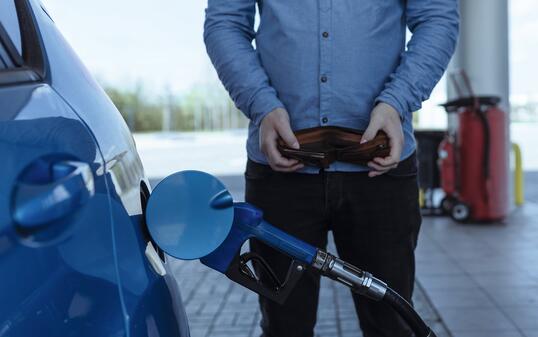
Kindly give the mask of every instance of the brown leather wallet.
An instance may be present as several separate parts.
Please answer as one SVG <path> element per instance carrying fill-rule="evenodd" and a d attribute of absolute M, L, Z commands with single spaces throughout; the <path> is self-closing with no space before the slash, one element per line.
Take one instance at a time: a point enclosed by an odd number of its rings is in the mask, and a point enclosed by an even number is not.
<path fill-rule="evenodd" d="M 383 158 L 389 156 L 390 152 L 390 146 L 389 139 L 386 133 L 381 130 L 374 139 L 364 144 L 360 144 L 362 137 L 362 132 L 357 130 L 346 128 L 329 126 L 331 127 L 317 127 L 298 131 L 294 133 L 300 145 L 300 149 L 295 149 L 288 147 L 282 139 L 278 139 L 278 148 L 282 155 L 287 158 L 296 159 L 306 165 L 322 168 L 328 168 L 330 164 L 336 161 L 346 162 L 361 165 L 365 165 L 370 161 L 377 157 Z"/>

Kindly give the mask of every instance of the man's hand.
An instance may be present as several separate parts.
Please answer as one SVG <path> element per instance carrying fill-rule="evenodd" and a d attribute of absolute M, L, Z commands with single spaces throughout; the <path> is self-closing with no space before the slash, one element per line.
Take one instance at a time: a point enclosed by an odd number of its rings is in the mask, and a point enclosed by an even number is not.
<path fill-rule="evenodd" d="M 277 108 L 265 116 L 262 121 L 260 128 L 260 149 L 266 156 L 270 166 L 273 170 L 283 172 L 292 172 L 302 168 L 304 165 L 293 159 L 288 159 L 282 156 L 278 150 L 277 145 L 278 138 L 282 138 L 288 146 L 295 149 L 299 149 L 299 144 L 291 128 L 289 118 L 287 111 L 281 108 Z"/>
<path fill-rule="evenodd" d="M 400 117 L 397 111 L 391 106 L 385 103 L 379 103 L 372 112 L 371 116 L 370 123 L 362 138 L 361 143 L 364 143 L 373 139 L 377 134 L 381 130 L 385 131 L 390 139 L 391 151 L 389 156 L 385 158 L 373 158 L 375 159 L 367 164 L 373 170 L 369 172 L 369 177 L 375 177 L 381 175 L 398 166 L 404 143 L 404 137 Z"/>

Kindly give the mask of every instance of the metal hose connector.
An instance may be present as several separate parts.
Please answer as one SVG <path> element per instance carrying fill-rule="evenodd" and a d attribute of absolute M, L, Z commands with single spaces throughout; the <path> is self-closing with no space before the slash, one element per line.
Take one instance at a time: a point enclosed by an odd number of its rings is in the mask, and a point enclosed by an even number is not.
<path fill-rule="evenodd" d="M 361 270 L 354 266 L 324 251 L 319 250 L 312 266 L 320 271 L 322 275 L 326 276 L 339 282 L 351 288 L 354 292 L 367 297 L 373 300 L 379 301 L 383 299 L 387 289 L 387 285 L 383 282 L 374 277 L 369 273 Z"/>

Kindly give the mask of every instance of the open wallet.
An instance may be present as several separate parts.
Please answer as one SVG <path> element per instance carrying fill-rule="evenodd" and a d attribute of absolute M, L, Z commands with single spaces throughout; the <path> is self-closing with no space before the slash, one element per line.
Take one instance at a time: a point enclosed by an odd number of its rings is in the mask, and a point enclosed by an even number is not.
<path fill-rule="evenodd" d="M 295 132 L 295 135 L 300 145 L 300 149 L 294 149 L 286 145 L 283 139 L 278 139 L 278 149 L 283 156 L 290 159 L 295 159 L 306 165 L 325 169 L 329 167 L 331 163 L 337 161 L 346 162 L 359 165 L 367 165 L 367 163 L 377 157 L 386 158 L 390 153 L 390 142 L 386 132 L 380 131 L 374 139 L 364 144 L 360 144 L 363 132 L 347 128 L 330 126 L 328 127 L 318 127 L 306 129 Z"/>

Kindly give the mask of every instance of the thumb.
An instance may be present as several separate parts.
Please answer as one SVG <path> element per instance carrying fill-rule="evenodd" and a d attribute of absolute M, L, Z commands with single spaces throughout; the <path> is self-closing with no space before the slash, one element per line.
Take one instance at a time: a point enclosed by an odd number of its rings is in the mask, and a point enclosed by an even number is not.
<path fill-rule="evenodd" d="M 289 123 L 290 122 L 280 121 L 282 122 L 278 123 L 276 128 L 279 135 L 284 141 L 288 146 L 294 149 L 299 149 L 300 147 L 299 143 L 293 132 Z"/>
<path fill-rule="evenodd" d="M 374 139 L 377 134 L 379 131 L 381 126 L 374 120 L 372 120 L 363 135 L 360 143 L 363 144 Z"/>

